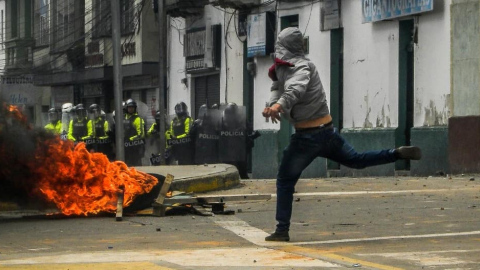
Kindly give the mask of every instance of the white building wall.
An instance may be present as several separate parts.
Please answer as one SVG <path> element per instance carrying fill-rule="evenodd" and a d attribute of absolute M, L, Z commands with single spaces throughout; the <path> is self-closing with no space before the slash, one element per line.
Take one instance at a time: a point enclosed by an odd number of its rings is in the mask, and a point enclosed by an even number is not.
<path fill-rule="evenodd" d="M 361 1 L 342 1 L 342 21 L 344 29 L 344 101 L 343 106 L 344 120 L 343 127 L 350 128 L 398 127 L 398 106 L 399 24 L 398 20 L 362 24 Z M 449 105 L 450 81 L 450 8 L 451 0 L 437 1 L 433 12 L 424 13 L 419 16 L 419 41 L 415 48 L 415 88 L 414 121 L 415 126 L 434 125 L 446 125 L 450 111 Z M 328 100 L 330 103 L 330 31 L 320 31 L 320 3 L 314 4 L 309 24 L 308 23 L 311 5 L 290 9 L 300 3 L 279 3 L 278 28 L 281 16 L 299 14 L 299 28 L 303 32 L 308 22 L 307 35 L 310 39 L 310 52 L 307 56 L 317 65 Z M 278 125 L 266 123 L 261 114 L 269 97 L 270 81 L 266 75 L 272 61 L 267 57 L 256 58 L 258 72 L 255 81 L 255 113 L 254 117 L 256 129 L 278 129 Z"/>
<path fill-rule="evenodd" d="M 226 34 L 226 38 L 222 40 L 224 44 L 221 48 L 225 48 L 222 53 L 222 68 L 221 83 L 222 87 L 221 94 L 221 101 L 229 102 L 233 102 L 239 105 L 243 105 L 243 50 L 244 46 L 237 35 L 235 28 L 235 25 L 238 20 L 238 15 L 233 13 L 234 10 L 226 9 L 227 13 L 224 13 L 224 20 L 222 29 Z M 228 45 L 225 44 L 225 39 L 228 43 Z"/>
<path fill-rule="evenodd" d="M 415 103 L 414 126 L 448 125 L 448 116 L 451 116 L 450 99 L 450 90 L 451 86 L 450 71 L 450 62 L 451 58 L 450 49 L 451 45 L 450 32 L 450 10 L 451 0 L 445 0 L 443 1 L 435 1 L 434 11 L 423 14 L 419 18 L 419 39 L 418 46 L 415 47 Z"/>
<path fill-rule="evenodd" d="M 398 123 L 399 51 L 399 20 L 362 24 L 361 1 L 342 1 L 342 21 L 344 29 L 344 99 L 343 108 L 344 120 L 343 127 L 350 128 L 397 127 Z M 451 0 L 437 1 L 433 12 L 424 13 L 419 16 L 418 43 L 415 47 L 415 73 L 414 126 L 446 125 L 450 111 L 449 105 L 450 95 L 450 8 Z M 320 13 L 321 3 L 305 4 L 278 2 L 277 29 L 280 29 L 281 17 L 299 14 L 299 29 L 309 37 L 310 53 L 306 56 L 316 63 L 328 101 L 330 103 L 330 31 L 320 31 Z M 227 38 L 232 49 L 227 46 L 228 80 L 226 85 L 225 60 L 225 39 L 222 43 L 221 100 L 229 102 L 243 103 L 243 44 L 237 39 L 232 22 L 227 34 Z M 173 106 L 180 100 L 192 101 L 191 79 L 187 87 L 179 82 L 187 76 L 184 70 L 183 46 L 178 42 L 179 38 L 183 41 L 184 30 L 171 29 L 169 37 L 171 54 L 169 64 L 170 94 L 169 109 L 173 113 Z M 254 79 L 254 129 L 279 129 L 279 125 L 266 122 L 261 113 L 265 106 L 265 102 L 269 100 L 271 81 L 267 75 L 268 69 L 273 63 L 271 57 L 255 57 L 257 73 Z M 205 9 L 204 20 L 210 18 L 212 24 L 221 23 L 224 32 L 231 15 L 208 5 Z M 184 19 L 174 18 L 178 25 Z M 181 29 L 185 28 L 184 24 L 177 27 Z M 224 90 L 228 84 L 228 91 Z"/>
<path fill-rule="evenodd" d="M 344 29 L 344 99 L 343 108 L 344 118 L 343 127 L 350 128 L 396 127 L 398 123 L 398 36 L 399 31 L 398 21 L 371 23 L 362 24 L 361 1 L 342 1 L 342 17 Z"/>
<path fill-rule="evenodd" d="M 183 46 L 185 30 L 185 20 L 182 18 L 170 18 L 168 25 L 169 25 L 169 31 L 167 32 L 168 38 L 167 60 L 168 84 L 168 101 L 167 108 L 169 108 L 169 114 L 173 114 L 175 104 L 181 101 L 185 102 L 187 104 L 190 114 L 192 113 L 191 92 L 191 81 L 186 78 L 188 78 L 185 68 L 185 60 L 183 52 L 184 47 Z M 182 83 L 182 79 L 187 79 L 187 80 L 187 84 Z"/>
<path fill-rule="evenodd" d="M 168 62 L 169 82 L 169 95 L 168 106 L 169 114 L 173 114 L 175 104 L 181 101 L 186 102 L 189 108 L 190 114 L 194 104 L 193 99 L 193 80 L 192 75 L 187 74 L 185 68 L 185 58 L 183 55 L 183 37 L 189 27 L 202 27 L 208 24 L 212 25 L 221 24 L 223 33 L 221 49 L 221 69 L 219 70 L 220 78 L 220 101 L 225 103 L 234 102 L 239 105 L 243 105 L 243 43 L 236 37 L 235 26 L 237 15 L 233 15 L 234 10 L 229 9 L 225 10 L 211 6 L 205 6 L 203 18 L 197 20 L 186 28 L 184 19 L 180 18 L 171 18 L 170 21 L 168 34 L 169 38 L 169 58 Z M 180 82 L 183 78 L 188 78 L 188 86 Z M 194 76 L 202 76 L 205 74 L 195 74 Z M 228 45 L 224 40 L 228 39 Z"/>

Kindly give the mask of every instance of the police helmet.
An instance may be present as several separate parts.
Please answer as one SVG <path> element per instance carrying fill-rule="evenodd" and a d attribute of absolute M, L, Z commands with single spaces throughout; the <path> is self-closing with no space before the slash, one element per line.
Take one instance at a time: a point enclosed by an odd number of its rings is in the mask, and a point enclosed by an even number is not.
<path fill-rule="evenodd" d="M 62 113 L 70 113 L 73 109 L 73 104 L 71 103 L 66 103 L 62 105 Z"/>
<path fill-rule="evenodd" d="M 125 102 L 125 106 L 128 108 L 129 107 L 135 107 L 136 109 L 137 105 L 137 104 L 133 99 L 129 99 Z"/>
<path fill-rule="evenodd" d="M 101 112 L 100 106 L 96 104 L 91 104 L 89 108 L 89 112 L 95 116 L 93 117 L 97 117 L 100 116 Z"/>
<path fill-rule="evenodd" d="M 85 117 L 86 115 L 86 110 L 84 106 L 82 105 L 84 104 L 79 104 L 74 107 L 75 115 L 78 117 Z"/>
<path fill-rule="evenodd" d="M 59 120 L 58 111 L 58 110 L 54 108 L 50 108 L 48 111 L 48 117 L 50 122 L 55 122 Z"/>
<path fill-rule="evenodd" d="M 236 103 L 228 103 L 226 106 L 224 111 L 225 115 L 235 115 L 237 113 L 238 109 L 238 107 Z"/>
<path fill-rule="evenodd" d="M 94 113 L 96 111 L 100 111 L 100 109 L 99 105 L 95 104 L 93 104 L 89 106 L 89 109 L 90 113 Z"/>
<path fill-rule="evenodd" d="M 180 102 L 176 104 L 175 108 L 175 112 L 177 116 L 183 116 L 187 114 L 187 106 L 184 102 Z"/>
<path fill-rule="evenodd" d="M 206 104 L 204 104 L 200 106 L 198 116 L 197 118 L 203 119 L 204 117 L 208 116 L 208 108 Z"/>
<path fill-rule="evenodd" d="M 122 103 L 122 109 L 124 114 L 127 112 L 126 103 L 124 100 Z"/>
<path fill-rule="evenodd" d="M 211 109 L 217 109 L 218 110 L 220 108 L 218 104 L 216 103 L 217 104 L 212 105 Z"/>
<path fill-rule="evenodd" d="M 228 103 L 225 108 L 224 112 L 224 120 L 231 122 L 232 121 L 236 120 L 236 119 L 238 116 L 238 108 L 237 104 L 233 103 Z"/>

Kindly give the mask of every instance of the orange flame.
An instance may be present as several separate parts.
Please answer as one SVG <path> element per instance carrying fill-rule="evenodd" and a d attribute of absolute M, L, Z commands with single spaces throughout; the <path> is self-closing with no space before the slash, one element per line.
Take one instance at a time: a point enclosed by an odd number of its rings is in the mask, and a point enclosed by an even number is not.
<path fill-rule="evenodd" d="M 18 107 L 13 105 L 8 105 L 4 103 L 4 105 L 6 109 L 11 115 L 10 117 L 13 117 L 19 121 L 30 129 L 32 127 L 28 125 L 26 116 L 22 113 Z"/>
<path fill-rule="evenodd" d="M 61 140 L 59 136 L 50 136 L 46 139 L 37 139 L 34 159 L 25 165 L 36 182 L 36 194 L 42 194 L 50 201 L 54 202 L 64 215 L 82 215 L 95 214 L 101 212 L 116 212 L 117 193 L 120 188 L 124 190 L 124 206 L 129 206 L 138 195 L 150 192 L 158 182 L 156 178 L 143 172 L 139 172 L 120 161 L 110 162 L 103 153 L 89 153 L 84 143 L 80 143 L 74 147 L 73 142 Z M 4 110 L 9 111 L 5 115 L 7 119 L 14 119 L 19 122 L 28 130 L 32 129 L 26 118 L 17 107 L 4 104 Z M 0 144 L 0 160 L 8 161 L 8 155 L 4 149 L 8 145 Z M 0 122 L 0 134 L 2 130 Z"/>
<path fill-rule="evenodd" d="M 38 188 L 50 200 L 54 202 L 63 214 L 69 215 L 73 214 L 80 215 L 86 215 L 90 213 L 109 212 L 114 212 L 116 208 L 117 193 L 120 188 L 124 188 L 124 206 L 131 204 L 135 197 L 141 194 L 149 192 L 156 185 L 158 181 L 155 177 L 128 167 L 121 161 L 110 162 L 103 153 L 89 153 L 84 143 L 80 143 L 73 148 L 73 143 L 69 141 L 64 141 L 56 137 L 53 141 L 41 142 L 46 148 L 39 145 L 36 157 L 43 165 L 38 167 L 34 163 L 32 168 L 39 177 Z"/>

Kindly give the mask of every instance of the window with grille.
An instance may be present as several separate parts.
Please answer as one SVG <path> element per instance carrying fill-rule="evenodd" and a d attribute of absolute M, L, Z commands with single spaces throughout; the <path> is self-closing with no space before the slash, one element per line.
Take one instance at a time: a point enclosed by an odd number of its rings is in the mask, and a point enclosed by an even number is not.
<path fill-rule="evenodd" d="M 10 3 L 10 27 L 9 32 L 10 30 L 10 35 L 7 36 L 7 40 L 9 38 L 16 38 L 18 34 L 18 18 L 19 12 L 17 0 L 10 0 L 9 5 Z"/>
<path fill-rule="evenodd" d="M 135 22 L 135 7 L 134 0 L 120 0 L 121 4 L 121 8 L 120 12 L 121 16 L 121 33 L 124 34 L 129 34 L 134 33 L 136 20 Z"/>
<path fill-rule="evenodd" d="M 75 38 L 75 27 L 76 23 L 75 12 L 75 5 L 74 0 L 56 0 L 55 3 L 53 12 L 56 25 L 55 26 L 55 32 L 53 45 L 54 49 L 63 49 L 70 45 L 74 42 Z"/>
<path fill-rule="evenodd" d="M 94 0 L 93 13 L 93 37 L 95 38 L 112 35 L 111 5 L 111 0 Z M 134 32 L 137 21 L 135 12 L 136 10 L 135 0 L 120 0 L 120 13 L 121 33 L 122 35 L 135 33 Z"/>
<path fill-rule="evenodd" d="M 34 17 L 35 23 L 34 22 L 35 31 L 34 35 L 36 43 L 36 46 L 49 45 L 49 18 L 48 13 L 49 5 L 47 0 L 41 0 L 39 1 L 35 1 L 34 13 Z"/>
<path fill-rule="evenodd" d="M 111 0 L 94 0 L 93 13 L 93 36 L 94 38 L 106 36 L 111 36 L 112 32 L 111 11 Z"/>

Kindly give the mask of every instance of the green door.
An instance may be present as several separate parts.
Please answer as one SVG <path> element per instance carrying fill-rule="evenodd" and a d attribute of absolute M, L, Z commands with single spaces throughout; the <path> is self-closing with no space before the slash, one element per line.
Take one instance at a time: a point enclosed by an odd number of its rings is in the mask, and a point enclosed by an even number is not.
<path fill-rule="evenodd" d="M 410 145 L 411 134 L 411 130 L 413 127 L 413 113 L 414 91 L 414 42 L 413 38 L 414 30 L 414 22 L 412 18 L 411 20 L 404 20 L 399 22 L 399 96 L 398 127 L 395 134 L 395 146 L 399 147 L 403 145 Z M 396 162 L 395 167 L 396 170 L 410 170 L 410 165 L 409 161 L 401 160 Z"/>
<path fill-rule="evenodd" d="M 331 40 L 330 43 L 330 55 L 331 59 L 330 70 L 330 78 L 331 82 L 330 89 L 330 113 L 333 119 L 334 126 L 340 131 L 343 127 L 343 41 L 344 37 L 343 32 L 343 27 L 338 29 L 334 29 L 330 31 Z M 330 170 L 336 170 L 340 169 L 340 164 L 329 160 L 327 162 L 327 168 Z"/>

